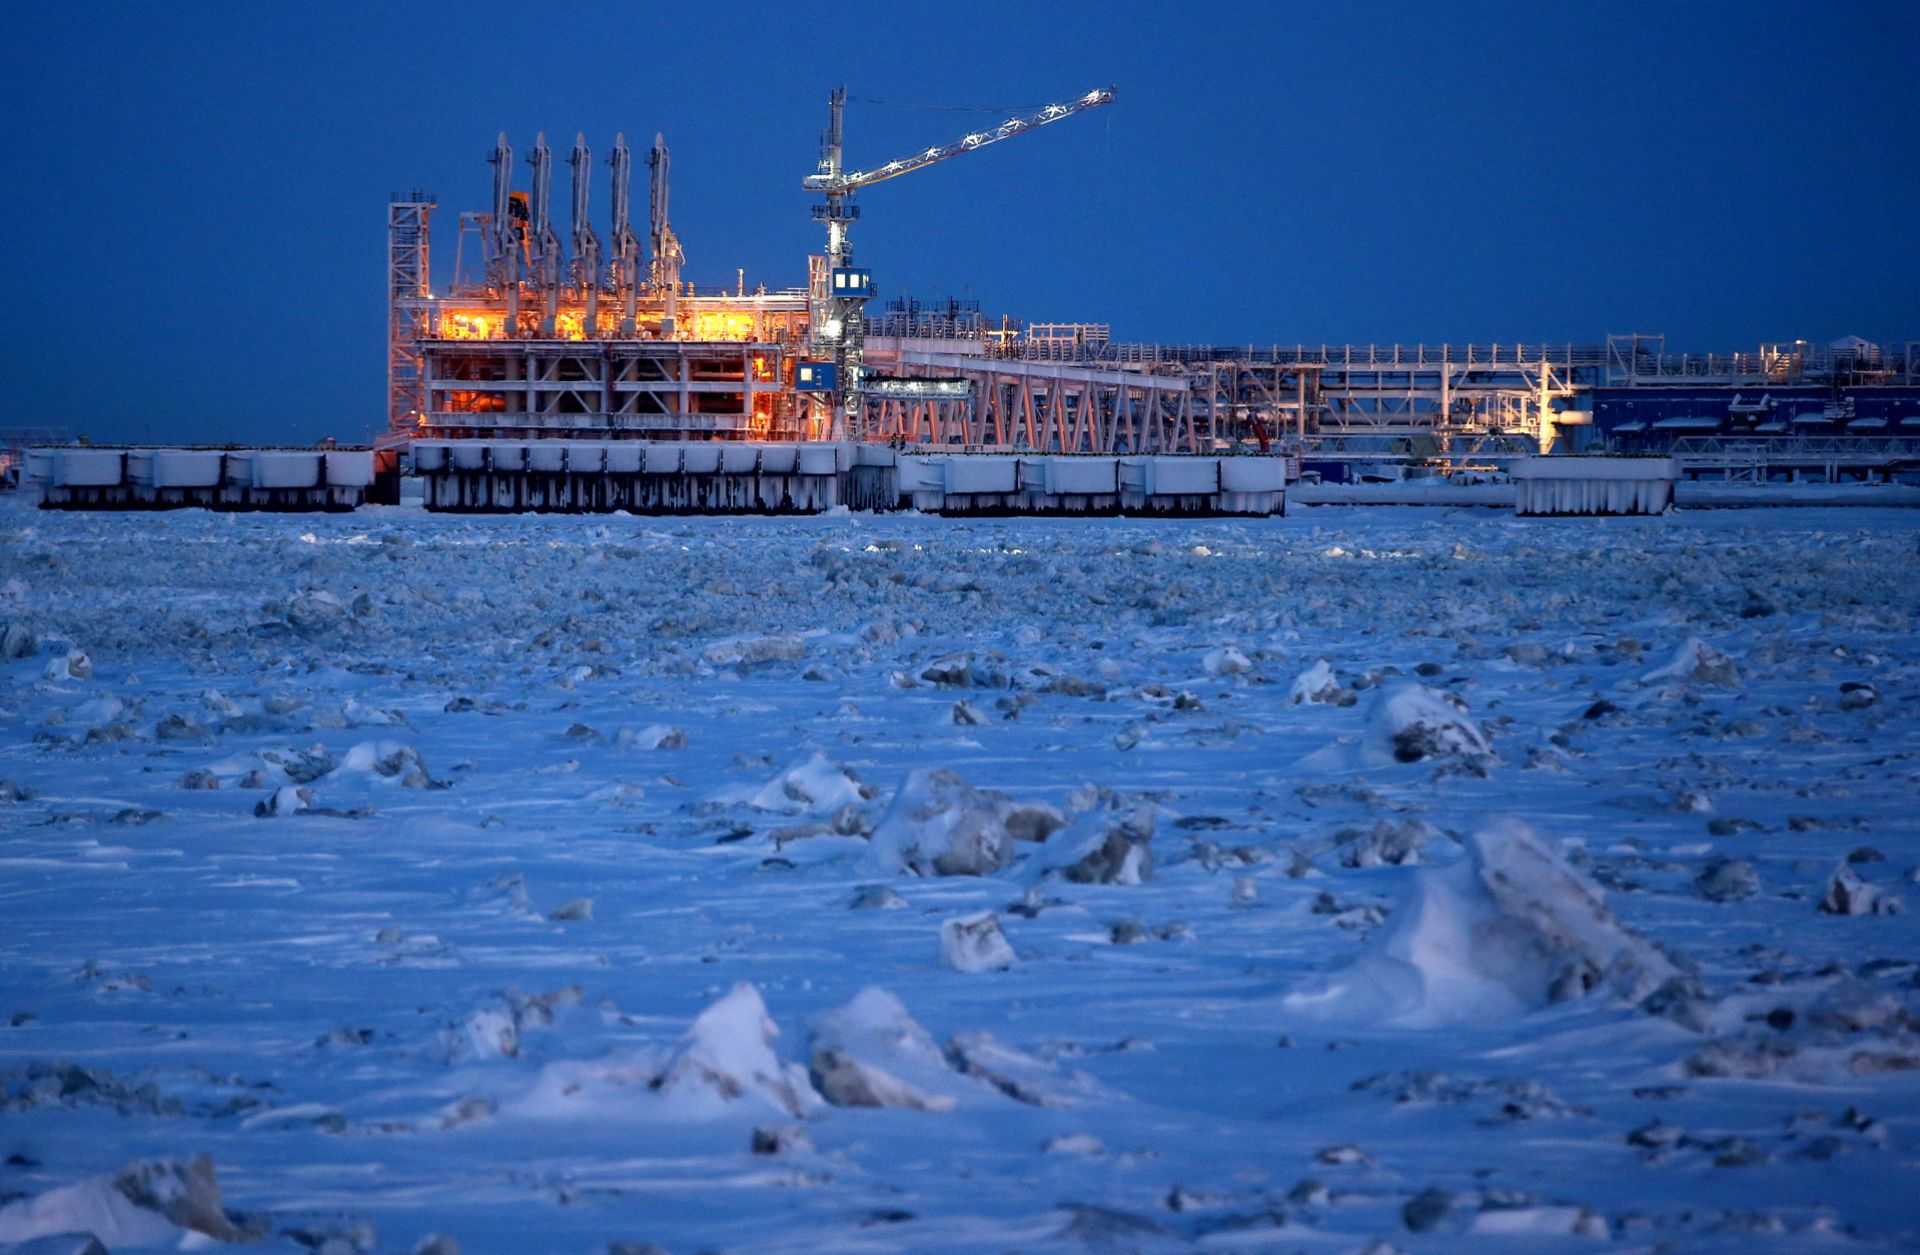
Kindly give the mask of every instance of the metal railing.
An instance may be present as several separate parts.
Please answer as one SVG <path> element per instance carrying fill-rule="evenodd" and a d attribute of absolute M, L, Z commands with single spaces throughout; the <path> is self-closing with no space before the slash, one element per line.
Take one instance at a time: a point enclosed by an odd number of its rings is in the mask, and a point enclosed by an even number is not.
<path fill-rule="evenodd" d="M 1079 339 L 1049 334 L 1029 338 L 1026 324 L 967 316 L 953 317 L 889 313 L 870 320 L 870 334 L 885 337 L 977 342 L 985 355 L 1020 360 L 1084 361 L 1097 363 L 1189 365 L 1220 361 L 1240 361 L 1353 372 L 1402 373 L 1451 370 L 1536 370 L 1543 364 L 1557 370 L 1603 373 L 1609 386 L 1656 385 L 1669 382 L 1721 382 L 1731 384 L 1790 384 L 1810 378 L 1859 382 L 1920 383 L 1920 341 L 1890 351 L 1838 349 L 1801 344 L 1762 346 L 1758 351 L 1726 354 L 1675 354 L 1665 352 L 1661 337 L 1615 338 L 1612 344 L 1355 344 L 1341 345 L 1115 343 L 1090 335 Z M 1037 329 L 1075 324 L 1032 324 Z"/>
<path fill-rule="evenodd" d="M 566 412 L 562 413 L 434 411 L 425 416 L 428 429 L 641 430 L 733 431 L 748 428 L 753 420 L 747 415 L 693 413 L 629 414 L 594 412 Z"/>
<path fill-rule="evenodd" d="M 1692 466 L 1815 465 L 1834 464 L 1851 467 L 1896 465 L 1909 462 L 1920 463 L 1920 436 L 1857 437 L 1853 436 L 1786 436 L 1774 438 L 1691 436 L 1676 438 L 1670 449 L 1671 455 Z"/>
<path fill-rule="evenodd" d="M 1199 364 L 1216 361 L 1242 361 L 1363 371 L 1411 372 L 1450 368 L 1497 369 L 1537 368 L 1543 363 L 1562 370 L 1600 367 L 1608 359 L 1605 345 L 1488 344 L 1386 345 L 1177 344 L 1112 342 L 1093 334 L 1080 339 L 1051 334 L 1039 337 L 1011 336 L 995 325 L 945 319 L 892 320 L 882 317 L 871 324 L 872 334 L 903 339 L 939 339 L 984 342 L 986 355 L 1022 360 L 1063 360 L 1131 364 Z"/>
<path fill-rule="evenodd" d="M 1597 345 L 1512 344 L 1366 345 L 1276 347 L 1274 352 L 1278 361 L 1316 364 L 1348 370 L 1420 371 L 1448 367 L 1475 367 L 1493 369 L 1535 367 L 1545 364 L 1563 369 L 1600 366 L 1606 359 L 1606 347 Z"/>

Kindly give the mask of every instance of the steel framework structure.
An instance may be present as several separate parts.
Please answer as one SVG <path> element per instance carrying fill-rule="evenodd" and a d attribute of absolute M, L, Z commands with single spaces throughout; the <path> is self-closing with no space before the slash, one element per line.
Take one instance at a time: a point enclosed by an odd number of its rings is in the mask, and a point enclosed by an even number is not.
<path fill-rule="evenodd" d="M 1675 439 L 1670 453 L 1680 461 L 1684 473 L 1696 477 L 1712 471 L 1729 480 L 1763 482 L 1782 472 L 1796 479 L 1805 472 L 1817 472 L 1832 483 L 1848 472 L 1863 477 L 1892 475 L 1893 471 L 1920 467 L 1920 436 L 1800 436 L 1767 438 L 1708 436 L 1688 436 Z"/>
<path fill-rule="evenodd" d="M 1068 363 L 1036 362 L 940 352 L 914 347 L 911 341 L 877 340 L 871 342 L 874 371 L 911 378 L 932 373 L 966 382 L 971 402 L 911 407 L 891 403 L 871 385 L 860 394 L 868 439 L 1071 453 L 1212 452 L 1217 444 L 1211 413 L 1193 378 L 1184 373 L 1161 374 Z"/>
<path fill-rule="evenodd" d="M 1032 438 L 1061 442 L 1030 446 L 1084 451 L 1141 450 L 1135 439 L 1172 451 L 1196 451 L 1317 436 L 1339 436 L 1357 448 L 1405 448 L 1406 439 L 1436 437 L 1435 456 L 1508 445 L 1540 451 L 1552 448 L 1562 409 L 1597 373 L 1602 351 L 1576 346 L 1495 345 L 1262 347 L 1168 346 L 1108 343 L 1097 326 L 1054 324 L 1038 340 L 998 336 L 984 323 L 968 334 L 938 338 L 876 337 L 870 342 L 874 371 L 905 374 L 930 366 L 977 381 L 976 421 L 990 427 L 998 414 L 1013 410 L 1001 423 L 1025 440 L 1027 406 L 1040 415 L 1058 413 L 1083 392 L 1113 418 L 1092 426 L 1049 425 L 1036 418 Z M 993 390 L 1012 378 L 1046 383 L 1024 383 L 1017 405 Z M 1073 394 L 1056 399 L 1048 394 L 1055 385 Z"/>
<path fill-rule="evenodd" d="M 665 340 L 454 341 L 427 341 L 424 388 L 430 404 L 419 427 L 433 434 L 613 434 L 754 439 L 801 439 L 797 407 L 782 383 L 793 345 L 774 342 L 696 342 Z"/>
<path fill-rule="evenodd" d="M 390 198 L 388 229 L 389 246 L 388 425 L 390 432 L 412 427 L 428 407 L 423 381 L 423 360 L 418 341 L 427 334 L 429 294 L 429 217 L 436 203 L 434 195 L 417 190 Z"/>

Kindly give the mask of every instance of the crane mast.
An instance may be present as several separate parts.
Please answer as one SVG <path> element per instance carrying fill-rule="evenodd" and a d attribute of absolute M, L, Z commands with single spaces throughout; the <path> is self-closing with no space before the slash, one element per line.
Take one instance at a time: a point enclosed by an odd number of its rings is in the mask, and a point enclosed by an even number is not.
<path fill-rule="evenodd" d="M 843 120 L 846 91 L 842 86 L 829 94 L 829 126 L 822 135 L 820 159 L 815 173 L 802 180 L 806 190 L 822 192 L 823 202 L 813 207 L 813 217 L 826 225 L 827 239 L 823 272 L 811 276 L 812 350 L 816 358 L 835 363 L 827 438 L 858 438 L 859 402 L 858 394 L 864 343 L 864 307 L 872 292 L 869 275 L 854 268 L 848 230 L 860 213 L 852 198 L 857 189 L 904 175 L 1113 101 L 1113 88 L 1097 89 L 1067 103 L 1051 105 L 1029 116 L 1009 119 L 998 126 L 864 171 L 845 171 L 843 151 Z"/>

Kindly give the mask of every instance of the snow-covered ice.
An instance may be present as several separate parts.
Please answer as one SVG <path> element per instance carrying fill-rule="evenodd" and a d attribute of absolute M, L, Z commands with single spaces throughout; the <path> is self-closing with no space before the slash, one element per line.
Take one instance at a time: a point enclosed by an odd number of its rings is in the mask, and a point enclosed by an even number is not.
<path fill-rule="evenodd" d="M 1920 558 L 1920 512 L 1812 508 L 1597 520 L 1367 507 L 1265 520 L 455 518 L 384 508 L 343 516 L 40 514 L 9 498 L 0 519 L 0 1247 L 174 1249 L 245 1239 L 277 1251 L 384 1252 L 723 1252 L 1877 1250 L 1920 1244 L 1920 910 Z"/>

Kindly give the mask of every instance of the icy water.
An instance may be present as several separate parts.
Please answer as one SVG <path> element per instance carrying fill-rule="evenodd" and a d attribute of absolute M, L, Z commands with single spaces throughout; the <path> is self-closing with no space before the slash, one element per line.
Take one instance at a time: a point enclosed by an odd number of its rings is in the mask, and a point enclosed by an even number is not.
<path fill-rule="evenodd" d="M 375 508 L 345 517 L 47 515 L 0 502 L 0 1041 L 0 1245 L 82 1228 L 116 1249 L 193 1246 L 222 1225 L 116 1177 L 134 1161 L 210 1159 L 235 1231 L 268 1249 L 407 1252 L 436 1232 L 471 1252 L 600 1252 L 621 1241 L 675 1252 L 1826 1250 L 1920 1245 L 1920 930 L 1899 899 L 1920 907 L 1920 519 L 1915 512 L 1805 509 L 1578 522 L 1430 509 L 1309 510 L 1265 521 L 454 518 Z"/>

